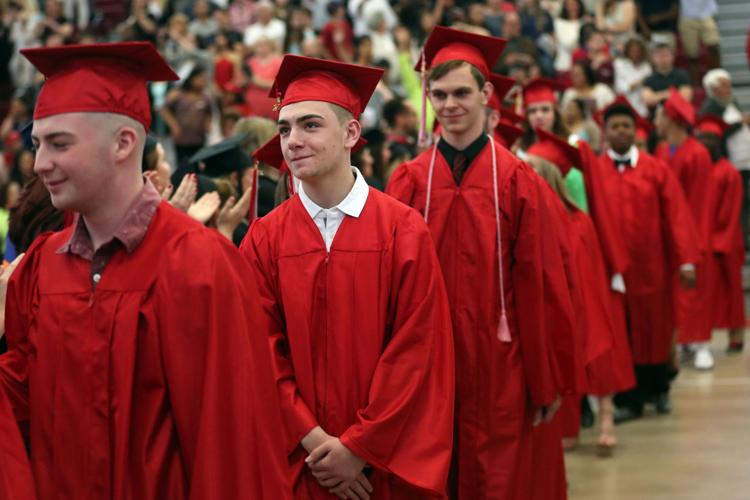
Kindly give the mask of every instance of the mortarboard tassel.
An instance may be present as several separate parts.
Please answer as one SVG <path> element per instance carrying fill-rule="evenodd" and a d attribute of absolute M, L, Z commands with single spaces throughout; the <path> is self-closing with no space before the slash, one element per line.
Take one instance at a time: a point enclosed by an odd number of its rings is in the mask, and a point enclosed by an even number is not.
<path fill-rule="evenodd" d="M 428 182 L 427 187 L 425 207 L 424 216 L 425 223 L 429 223 L 429 214 L 431 199 L 431 193 L 434 170 L 435 163 L 436 159 L 436 155 L 438 144 L 440 140 L 440 136 L 438 136 L 432 151 L 431 159 L 428 172 Z"/>
<path fill-rule="evenodd" d="M 421 108 L 420 126 L 418 136 L 418 144 L 419 148 L 425 148 L 427 145 L 426 129 L 427 111 L 427 88 L 426 65 L 426 58 L 424 50 L 422 48 L 421 62 L 421 66 L 420 70 L 422 83 Z"/>
<path fill-rule="evenodd" d="M 497 162 L 495 144 L 491 134 L 489 137 L 490 141 L 492 156 L 493 188 L 495 212 L 497 243 L 499 288 L 501 303 L 501 311 L 497 334 L 498 338 L 501 342 L 512 342 L 506 312 L 504 290 L 502 251 L 502 243 L 498 181 Z"/>

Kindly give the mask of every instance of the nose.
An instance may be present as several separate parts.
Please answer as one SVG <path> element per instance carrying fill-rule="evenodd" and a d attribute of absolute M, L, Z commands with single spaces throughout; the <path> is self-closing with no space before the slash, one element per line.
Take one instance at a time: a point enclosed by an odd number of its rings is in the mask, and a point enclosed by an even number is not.
<path fill-rule="evenodd" d="M 297 149 L 303 146 L 304 144 L 302 140 L 302 135 L 301 131 L 299 131 L 297 127 L 291 127 L 288 135 L 286 139 L 287 148 L 292 149 Z"/>
<path fill-rule="evenodd" d="M 45 174 L 50 172 L 54 167 L 49 154 L 47 153 L 47 149 L 41 144 L 37 149 L 34 160 L 33 170 L 35 174 L 42 176 Z"/>

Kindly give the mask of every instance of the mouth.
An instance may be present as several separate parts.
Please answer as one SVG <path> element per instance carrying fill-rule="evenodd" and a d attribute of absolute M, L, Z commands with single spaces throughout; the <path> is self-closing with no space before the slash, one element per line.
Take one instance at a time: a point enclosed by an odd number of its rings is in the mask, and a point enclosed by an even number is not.
<path fill-rule="evenodd" d="M 45 181 L 44 183 L 49 192 L 57 188 L 62 185 L 65 181 L 66 180 L 57 180 L 55 181 Z"/>
<path fill-rule="evenodd" d="M 306 156 L 302 156 L 291 159 L 291 163 L 299 162 L 299 161 L 307 159 L 312 157 L 312 155 L 308 155 Z"/>

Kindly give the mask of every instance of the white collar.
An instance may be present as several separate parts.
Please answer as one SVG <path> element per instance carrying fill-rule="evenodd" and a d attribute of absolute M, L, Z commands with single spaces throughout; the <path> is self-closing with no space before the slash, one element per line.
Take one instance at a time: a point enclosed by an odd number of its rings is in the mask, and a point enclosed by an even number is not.
<path fill-rule="evenodd" d="M 352 188 L 345 198 L 337 205 L 327 210 L 339 210 L 345 214 L 353 217 L 358 218 L 364 208 L 369 192 L 369 187 L 361 173 L 357 168 L 352 166 L 351 168 L 356 177 L 355 182 Z M 298 189 L 298 193 L 303 205 L 310 216 L 313 220 L 324 209 L 311 200 L 304 190 L 304 183 L 300 182 Z"/>
<path fill-rule="evenodd" d="M 619 160 L 629 159 L 631 168 L 635 168 L 638 162 L 639 156 L 639 150 L 635 145 L 631 145 L 631 147 L 627 153 L 623 155 L 618 155 L 612 148 L 608 149 L 607 154 L 612 161 Z"/>

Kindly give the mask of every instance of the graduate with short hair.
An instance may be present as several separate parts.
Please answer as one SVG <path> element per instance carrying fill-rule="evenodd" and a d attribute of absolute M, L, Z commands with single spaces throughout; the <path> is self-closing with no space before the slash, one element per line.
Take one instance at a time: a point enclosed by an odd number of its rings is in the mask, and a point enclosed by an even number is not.
<path fill-rule="evenodd" d="M 297 194 L 254 223 L 241 248 L 254 270 L 267 316 L 271 322 L 270 341 L 281 401 L 290 475 L 297 499 L 353 498 L 402 499 L 439 498 L 444 496 L 453 440 L 454 366 L 450 313 L 439 263 L 426 225 L 417 212 L 368 186 L 359 170 L 351 165 L 351 152 L 360 141 L 361 126 L 358 120 L 382 74 L 382 70 L 330 61 L 286 55 L 271 90 L 277 99 L 279 135 L 262 150 L 259 158 L 289 170 L 298 181 Z M 279 147 L 287 167 L 280 161 Z"/>
<path fill-rule="evenodd" d="M 178 78 L 150 43 L 134 42 L 26 49 L 21 53 L 47 77 L 35 107 L 32 137 L 36 150 L 34 169 L 49 192 L 55 209 L 77 213 L 73 224 L 58 232 L 44 234 L 35 239 L 8 285 L 5 328 L 10 350 L 0 358 L 0 387 L 7 393 L 17 420 L 29 424 L 31 464 L 38 498 L 115 499 L 164 499 L 290 498 L 291 492 L 285 473 L 282 437 L 272 431 L 281 417 L 258 293 L 249 267 L 235 248 L 215 231 L 210 231 L 166 203 L 141 173 L 143 148 L 151 120 L 146 80 L 174 80 Z"/>

